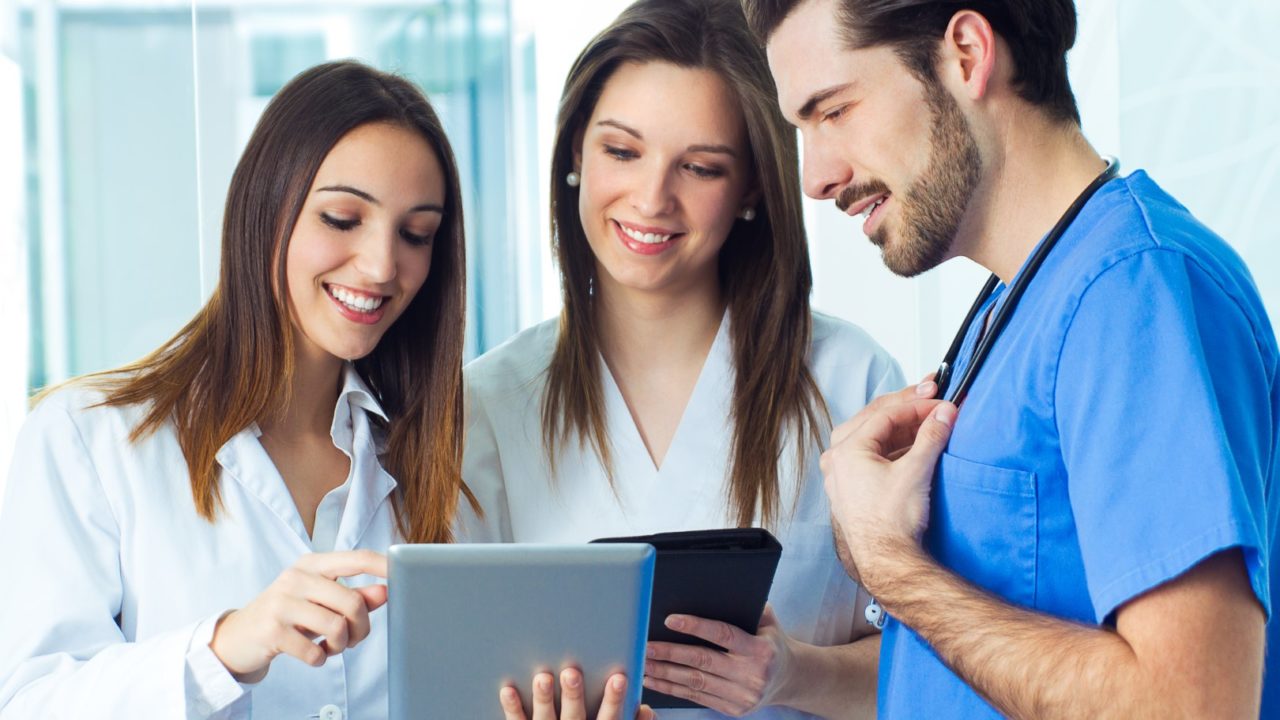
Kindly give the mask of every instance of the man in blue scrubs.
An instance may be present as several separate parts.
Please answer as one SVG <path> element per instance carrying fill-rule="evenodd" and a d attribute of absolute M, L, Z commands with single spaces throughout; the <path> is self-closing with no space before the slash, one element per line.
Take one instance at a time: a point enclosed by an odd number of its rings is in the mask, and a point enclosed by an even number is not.
<path fill-rule="evenodd" d="M 937 398 L 931 381 L 880 400 L 835 431 L 822 463 L 844 559 L 890 616 L 882 638 L 878 701 L 881 718 L 1258 717 L 1280 717 L 1279 699 L 1263 691 L 1265 625 L 1271 609 L 1271 552 L 1276 534 L 1280 353 L 1254 283 L 1238 255 L 1142 172 L 1105 182 L 1071 224 L 1031 281 L 959 409 Z M 783 113 L 803 133 L 805 191 L 865 220 L 864 229 L 893 271 L 911 277 L 955 256 L 969 256 L 1002 282 L 967 329 L 954 376 L 963 375 L 979 339 L 1036 247 L 1105 165 L 1082 135 L 1064 61 L 1077 31 L 1072 0 L 743 0 L 749 19 L 766 45 Z"/>

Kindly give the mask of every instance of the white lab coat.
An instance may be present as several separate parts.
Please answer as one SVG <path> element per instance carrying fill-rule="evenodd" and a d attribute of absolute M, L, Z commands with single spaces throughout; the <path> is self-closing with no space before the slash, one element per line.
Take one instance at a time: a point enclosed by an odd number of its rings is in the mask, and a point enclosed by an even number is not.
<path fill-rule="evenodd" d="M 607 427 L 612 444 L 615 484 L 611 487 L 594 453 L 571 440 L 557 459 L 557 476 L 552 483 L 542 443 L 541 403 L 545 393 L 545 372 L 555 344 L 559 321 L 549 321 L 529 329 L 466 367 L 468 430 L 463 473 L 487 514 L 481 521 L 464 506 L 458 522 L 461 539 L 477 542 L 579 543 L 602 537 L 733 526 L 728 509 L 726 481 L 731 443 L 730 407 L 734 377 L 729 321 L 726 313 L 661 468 L 656 470 L 612 375 L 601 362 Z M 811 447 L 798 497 L 796 491 L 793 443 L 779 468 L 784 503 L 781 523 L 773 529 L 784 549 L 769 599 L 786 631 L 797 639 L 822 646 L 849 643 L 855 628 L 856 587 L 839 564 L 833 549 L 829 511 L 818 463 L 821 448 Z M 873 397 L 906 384 L 894 360 L 858 327 L 815 312 L 809 367 L 836 424 L 852 416 Z M 707 710 L 663 710 L 663 720 L 723 717 Z M 760 719 L 805 717 L 802 713 L 771 707 L 749 717 Z"/>
<path fill-rule="evenodd" d="M 387 717 L 385 610 L 372 613 L 372 633 L 363 643 L 315 669 L 287 656 L 277 657 L 263 682 L 246 687 L 235 681 L 208 647 L 215 621 L 225 611 L 244 606 L 306 552 L 363 548 L 385 552 L 396 536 L 389 496 L 396 484 L 378 463 L 375 430 L 369 418 L 383 411 L 348 363 L 332 427 L 333 442 L 353 459 L 347 482 L 324 499 L 317 514 L 313 546 L 290 494 L 251 426 L 233 437 L 217 453 L 223 511 L 211 525 L 194 508 L 187 468 L 171 424 L 135 445 L 127 437 L 142 415 L 140 408 L 91 407 L 102 394 L 76 387 L 60 390 L 35 408 L 20 433 L 0 519 L 0 576 L 7 580 L 0 598 L 0 718 L 319 718 L 326 720 Z M 368 576 L 353 579 L 354 585 L 376 581 Z"/>

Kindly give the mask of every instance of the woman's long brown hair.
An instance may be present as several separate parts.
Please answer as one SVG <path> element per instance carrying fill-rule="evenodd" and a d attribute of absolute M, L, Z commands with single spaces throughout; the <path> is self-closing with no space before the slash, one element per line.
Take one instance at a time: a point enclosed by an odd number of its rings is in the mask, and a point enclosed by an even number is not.
<path fill-rule="evenodd" d="M 736 222 L 719 255 L 719 278 L 726 297 L 731 322 L 735 383 L 732 405 L 733 434 L 727 501 L 738 525 L 772 524 L 779 518 L 781 503 L 778 470 L 788 434 L 796 445 L 797 472 L 804 476 L 810 443 L 820 444 L 830 423 L 826 406 L 806 364 L 812 330 L 809 301 L 812 279 L 802 215 L 795 134 L 776 108 L 776 91 L 763 53 L 748 29 L 740 5 L 733 0 L 641 0 L 633 4 L 587 46 L 570 71 L 561 99 L 551 173 L 552 239 L 562 279 L 563 306 L 558 341 L 547 373 L 547 389 L 542 408 L 544 446 L 553 470 L 559 449 L 574 436 L 582 447 L 591 446 L 612 477 L 611 455 L 605 418 L 593 290 L 596 262 L 579 219 L 578 190 L 563 181 L 574 168 L 574 149 L 610 75 L 623 63 L 663 62 L 716 72 L 737 96 L 745 118 L 756 186 L 762 198 L 756 220 Z"/>
<path fill-rule="evenodd" d="M 464 230 L 456 160 L 437 116 L 421 92 L 408 81 L 351 61 L 316 66 L 292 79 L 271 101 L 257 124 L 232 178 L 224 215 L 220 280 L 208 302 L 174 338 L 140 361 L 92 378 L 107 389 L 106 406 L 146 405 L 146 413 L 130 436 L 135 443 L 172 421 L 188 467 L 195 504 L 201 516 L 213 523 L 221 507 L 217 452 L 233 435 L 286 406 L 295 359 L 285 268 L 288 242 L 317 170 L 332 147 L 351 130 L 369 123 L 390 123 L 420 133 L 437 154 L 447 183 L 443 222 L 434 239 L 430 272 L 423 287 L 369 355 L 354 362 L 357 370 L 376 395 L 388 417 L 386 450 L 380 461 L 399 484 L 393 498 L 399 532 L 408 542 L 447 542 L 460 493 L 476 504 L 461 478 L 462 432 L 462 355 L 465 314 Z"/>

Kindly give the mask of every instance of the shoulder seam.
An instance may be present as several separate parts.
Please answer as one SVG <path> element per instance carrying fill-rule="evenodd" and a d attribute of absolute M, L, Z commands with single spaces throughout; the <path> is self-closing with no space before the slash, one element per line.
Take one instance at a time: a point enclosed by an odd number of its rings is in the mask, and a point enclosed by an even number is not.
<path fill-rule="evenodd" d="M 101 476 L 85 441 L 83 437 L 82 429 L 73 416 L 65 400 L 58 408 L 66 418 L 74 431 L 74 437 L 85 457 L 88 465 L 92 472 L 94 481 L 102 495 L 115 526 L 117 539 L 120 537 L 120 523 L 114 507 L 110 501 L 110 497 L 102 483 Z"/>
<path fill-rule="evenodd" d="M 1071 318 L 1064 326 L 1061 336 L 1058 340 L 1058 349 L 1054 357 L 1052 390 L 1048 399 L 1055 419 L 1055 429 L 1061 434 L 1061 428 L 1057 426 L 1056 389 L 1058 385 L 1060 367 L 1066 339 L 1078 315 L 1079 307 L 1096 282 L 1123 263 L 1148 252 L 1157 252 L 1178 256 L 1193 266 L 1216 286 L 1228 300 L 1250 329 L 1250 333 L 1259 352 L 1266 358 L 1265 347 L 1258 336 L 1258 329 L 1242 306 L 1238 297 L 1227 290 L 1215 273 L 1210 272 L 1199 259 L 1182 250 L 1166 247 L 1156 240 L 1148 219 L 1143 208 L 1144 221 L 1152 246 L 1134 248 L 1113 258 L 1100 268 L 1087 281 L 1076 297 L 1070 311 Z M 1273 369 L 1277 366 L 1277 358 L 1271 357 Z"/>

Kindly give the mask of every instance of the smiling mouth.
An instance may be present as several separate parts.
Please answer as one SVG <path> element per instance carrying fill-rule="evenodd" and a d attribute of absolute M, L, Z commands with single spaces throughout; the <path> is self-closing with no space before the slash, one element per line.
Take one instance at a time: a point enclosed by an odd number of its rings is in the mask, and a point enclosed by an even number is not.
<path fill-rule="evenodd" d="M 324 287 L 327 293 L 336 301 L 344 307 L 355 313 L 366 314 L 373 314 L 380 308 L 388 297 L 379 295 L 371 295 L 354 291 L 344 287 L 325 283 Z"/>
<path fill-rule="evenodd" d="M 620 222 L 615 221 L 622 232 L 629 238 L 637 242 L 647 245 L 659 245 L 668 242 L 673 238 L 682 233 L 665 233 L 643 232 L 632 228 Z"/>

